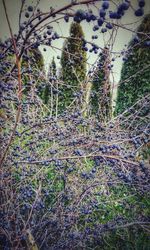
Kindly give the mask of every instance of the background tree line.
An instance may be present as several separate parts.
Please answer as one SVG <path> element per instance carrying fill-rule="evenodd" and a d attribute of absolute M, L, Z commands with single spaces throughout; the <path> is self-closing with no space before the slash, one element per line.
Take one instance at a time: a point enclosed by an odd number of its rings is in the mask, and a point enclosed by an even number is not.
<path fill-rule="evenodd" d="M 64 42 L 60 63 L 61 63 L 61 72 L 58 76 L 58 70 L 55 62 L 55 58 L 53 57 L 50 65 L 47 78 L 45 74 L 43 58 L 41 52 L 36 48 L 30 48 L 23 57 L 22 61 L 22 65 L 27 74 L 30 70 L 31 65 L 35 79 L 30 80 L 26 73 L 23 82 L 25 86 L 25 93 L 30 90 L 31 85 L 35 83 L 38 95 L 49 108 L 51 111 L 51 115 L 55 115 L 57 113 L 62 113 L 64 110 L 79 106 L 82 111 L 83 106 L 88 110 L 88 114 L 96 116 L 101 122 L 105 122 L 111 119 L 112 115 L 112 92 L 110 80 L 110 65 L 111 61 L 109 52 L 109 48 L 105 47 L 99 54 L 97 65 L 93 71 L 93 76 L 92 81 L 88 86 L 87 75 L 87 53 L 88 49 L 86 45 L 85 36 L 80 23 L 72 22 L 70 29 L 70 35 Z M 118 92 L 116 100 L 115 115 L 119 114 L 131 106 L 143 96 L 150 92 L 150 72 L 149 67 L 150 55 L 149 44 L 150 42 L 149 37 L 143 34 L 150 34 L 150 15 L 147 15 L 138 28 L 139 35 L 133 38 L 130 42 L 127 48 L 129 53 L 123 58 L 124 62 L 122 68 L 120 81 L 118 87 Z M 90 95 L 86 97 L 87 88 L 89 88 Z M 88 99 L 88 107 L 82 104 Z M 39 79 L 39 72 L 41 72 L 41 76 Z"/>

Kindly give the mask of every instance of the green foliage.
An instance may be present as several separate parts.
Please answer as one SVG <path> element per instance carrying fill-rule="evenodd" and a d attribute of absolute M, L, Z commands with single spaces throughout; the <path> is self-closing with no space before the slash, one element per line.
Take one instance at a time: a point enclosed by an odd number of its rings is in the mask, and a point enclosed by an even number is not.
<path fill-rule="evenodd" d="M 97 205 L 89 215 L 88 220 L 86 219 L 86 215 L 81 217 L 78 226 L 82 228 L 85 223 L 86 228 L 91 228 L 98 224 L 98 223 L 107 225 L 107 223 L 111 221 L 114 229 L 110 230 L 108 226 L 108 233 L 106 228 L 106 232 L 101 238 L 95 237 L 95 241 L 88 242 L 88 247 L 91 243 L 91 247 L 93 247 L 97 244 L 97 240 L 100 238 L 99 247 L 93 248 L 98 250 L 103 249 L 109 250 L 110 249 L 138 249 L 136 250 L 144 249 L 148 249 L 150 242 L 147 232 L 138 225 L 138 216 L 148 216 L 148 212 L 150 207 L 149 200 L 149 196 L 146 195 L 142 196 L 131 187 L 123 185 L 116 184 L 116 187 L 105 187 L 103 190 L 102 187 L 100 196 L 98 190 L 99 189 L 95 190 L 95 197 L 97 201 Z M 120 223 L 120 226 L 114 226 L 119 219 L 122 219 L 122 223 Z M 89 199 L 89 205 L 90 203 L 90 197 Z M 97 190 L 97 196 L 96 194 Z M 130 208 L 133 207 L 133 209 Z"/>
<path fill-rule="evenodd" d="M 55 87 L 56 70 L 56 65 L 54 57 L 53 58 L 49 68 L 48 76 L 49 80 L 44 89 L 43 93 L 42 98 L 45 104 L 48 104 L 51 97 L 52 100 L 53 98 L 53 94 Z M 53 99 L 52 101 L 54 101 Z"/>
<path fill-rule="evenodd" d="M 111 94 L 110 90 L 109 73 L 108 65 L 109 63 L 109 53 L 108 49 L 104 49 L 103 51 L 104 52 L 100 54 L 99 61 L 97 67 L 97 68 L 95 71 L 92 87 L 91 107 L 92 114 L 96 115 L 100 121 L 104 122 L 110 119 L 111 117 Z"/>
<path fill-rule="evenodd" d="M 39 97 L 40 96 L 42 96 L 42 82 L 44 78 L 45 74 L 44 67 L 44 62 L 43 57 L 39 49 L 35 49 L 31 48 L 33 49 L 28 49 L 28 51 L 26 51 L 26 55 L 25 53 L 22 58 L 21 67 L 24 73 L 22 75 L 23 86 L 25 87 L 24 93 L 26 94 L 30 91 L 31 87 L 31 86 L 35 86 L 38 90 Z"/>
<path fill-rule="evenodd" d="M 131 48 L 131 52 L 128 57 L 126 61 L 124 62 L 121 74 L 121 78 L 120 83 L 118 89 L 118 93 L 116 105 L 116 111 L 115 109 L 116 114 L 123 112 L 125 110 L 130 107 L 141 98 L 147 94 L 150 93 L 150 50 L 146 43 L 149 41 L 146 35 L 142 34 L 138 34 L 139 39 L 140 39 L 139 43 L 135 43 L 135 42 L 134 38 L 129 44 L 128 49 Z M 137 31 L 140 32 L 146 33 L 150 33 L 150 15 L 149 15 L 144 18 L 144 19 L 142 23 L 139 27 Z"/>
<path fill-rule="evenodd" d="M 53 76 L 56 76 L 56 65 L 54 57 L 53 57 L 51 65 L 52 73 Z"/>
<path fill-rule="evenodd" d="M 61 111 L 62 110 L 70 105 L 73 100 L 73 95 L 76 91 L 80 90 L 86 75 L 86 52 L 82 49 L 83 43 L 84 34 L 81 25 L 77 23 L 72 23 L 70 30 L 70 37 L 65 41 L 62 53 L 61 61 L 62 71 L 62 80 L 64 81 L 64 85 L 61 90 L 61 95 L 59 101 Z"/>
<path fill-rule="evenodd" d="M 134 250 L 132 249 L 141 250 L 148 250 L 149 248 L 150 241 L 148 235 L 148 233 L 144 232 L 145 231 L 141 228 L 137 227 L 137 225 L 133 225 L 135 226 L 123 229 L 116 230 L 111 232 L 107 232 L 103 238 L 103 248 L 101 249 L 108 250 L 114 250 L 112 249 L 118 250 L 122 249 L 123 250 Z M 94 248 L 96 249 L 98 250 L 98 248 Z"/>

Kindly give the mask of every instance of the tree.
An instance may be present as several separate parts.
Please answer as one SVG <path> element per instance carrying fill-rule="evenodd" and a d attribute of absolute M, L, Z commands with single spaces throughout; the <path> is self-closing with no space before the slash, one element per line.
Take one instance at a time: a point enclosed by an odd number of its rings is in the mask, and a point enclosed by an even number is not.
<path fill-rule="evenodd" d="M 137 32 L 141 32 L 143 33 L 138 33 L 138 36 L 133 39 L 129 44 L 128 46 L 128 50 L 130 50 L 130 54 L 125 59 L 125 61 L 122 68 L 120 82 L 118 88 L 118 92 L 116 104 L 116 108 L 115 110 L 116 114 L 120 113 L 132 106 L 133 104 L 145 95 L 150 92 L 150 48 L 149 50 L 150 43 L 149 39 L 147 35 L 148 34 L 150 33 L 150 14 L 143 19 L 143 21 L 137 30 Z"/>
<path fill-rule="evenodd" d="M 86 74 L 86 52 L 83 47 L 84 39 L 84 34 L 81 25 L 78 23 L 72 23 L 71 25 L 70 32 L 70 36 L 64 43 L 64 45 L 61 58 L 62 74 L 62 79 L 64 83 L 63 87 L 61 89 L 61 94 L 59 102 L 60 104 L 60 109 L 62 110 L 70 105 L 73 100 L 74 96 L 75 95 L 73 95 L 76 91 L 81 90 L 83 82 L 85 78 Z"/>
<path fill-rule="evenodd" d="M 56 79 L 56 65 L 54 57 L 53 58 L 49 68 L 48 77 L 48 83 L 47 83 L 43 92 L 43 96 L 42 98 L 45 104 L 48 104 L 50 97 L 52 98 L 52 94 L 54 86 L 53 87 L 54 82 Z"/>
<path fill-rule="evenodd" d="M 45 74 L 44 67 L 44 62 L 43 57 L 39 49 L 37 48 L 31 48 L 27 50 L 26 50 L 22 58 L 22 63 L 21 63 L 23 70 L 23 84 L 25 88 L 24 92 L 26 95 L 29 90 L 30 92 L 31 87 L 34 86 L 37 88 L 38 94 L 40 96 L 42 96 L 43 88 L 42 82 L 44 78 Z"/>
<path fill-rule="evenodd" d="M 29 121 L 34 120 L 34 123 L 35 122 L 37 118 L 37 114 L 41 115 L 40 114 L 40 109 L 41 105 L 43 105 L 42 97 L 44 88 L 46 83 L 46 76 L 44 66 L 44 62 L 42 54 L 39 49 L 35 46 L 36 47 L 32 46 L 26 50 L 22 57 L 22 60 L 21 65 L 23 73 L 22 73 L 23 99 L 24 103 L 26 103 L 24 110 L 25 111 L 27 115 L 25 120 L 29 122 Z M 36 102 L 36 105 L 32 105 L 35 104 Z"/>
<path fill-rule="evenodd" d="M 56 113 L 58 97 L 58 90 L 57 75 L 57 71 L 56 66 L 55 59 L 53 56 L 53 58 L 50 65 L 48 75 L 48 80 L 45 87 L 42 98 L 45 104 L 47 104 L 51 111 L 51 116 Z"/>
<path fill-rule="evenodd" d="M 104 122 L 110 119 L 111 117 L 111 91 L 109 75 L 110 75 L 110 71 L 109 67 L 110 61 L 109 57 L 110 57 L 108 48 L 104 48 L 102 53 L 100 53 L 98 64 L 94 73 L 93 81 L 92 86 L 91 105 L 91 110 L 92 114 L 96 115 L 101 122 Z"/>

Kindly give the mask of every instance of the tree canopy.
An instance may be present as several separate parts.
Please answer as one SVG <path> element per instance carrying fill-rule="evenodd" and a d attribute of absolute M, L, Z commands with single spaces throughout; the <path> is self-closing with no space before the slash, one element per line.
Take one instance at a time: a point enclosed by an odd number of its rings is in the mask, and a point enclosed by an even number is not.
<path fill-rule="evenodd" d="M 141 98 L 148 93 L 150 93 L 150 55 L 149 42 L 150 44 L 149 38 L 147 34 L 150 34 L 150 14 L 143 19 L 143 21 L 139 27 L 138 26 L 137 33 L 138 35 L 132 39 L 128 46 L 128 50 L 129 52 L 126 57 L 122 69 L 121 73 L 121 77 L 118 89 L 118 93 L 116 103 L 116 109 L 115 111 L 117 114 L 122 112 L 130 107 L 137 101 Z"/>
<path fill-rule="evenodd" d="M 61 105 L 61 109 L 65 107 L 65 108 L 69 106 L 73 100 L 75 92 L 81 90 L 83 82 L 85 78 L 86 74 L 86 52 L 83 47 L 84 37 L 84 33 L 80 24 L 78 23 L 73 22 L 71 25 L 70 32 L 70 37 L 65 40 L 64 44 L 61 58 L 62 74 L 62 79 L 64 83 L 63 88 L 61 91 L 62 93 L 60 100 Z"/>
<path fill-rule="evenodd" d="M 104 48 L 102 52 L 101 54 L 100 52 L 98 64 L 94 73 L 94 76 L 92 86 L 91 106 L 91 112 L 98 117 L 98 119 L 102 122 L 104 122 L 110 119 L 111 115 L 111 90 L 110 81 L 109 77 L 110 73 L 109 69 L 110 57 L 108 48 Z"/>

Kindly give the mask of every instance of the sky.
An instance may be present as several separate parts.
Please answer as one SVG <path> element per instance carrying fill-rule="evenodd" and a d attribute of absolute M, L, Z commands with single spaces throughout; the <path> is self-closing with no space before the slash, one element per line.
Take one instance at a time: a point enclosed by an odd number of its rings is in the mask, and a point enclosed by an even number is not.
<path fill-rule="evenodd" d="M 17 33 L 18 29 L 18 19 L 20 6 L 21 4 L 21 0 L 5 0 L 10 21 L 13 33 Z M 41 45 L 40 49 L 43 55 L 46 69 L 48 69 L 49 64 L 53 56 L 55 57 L 57 66 L 60 67 L 60 60 L 56 58 L 61 55 L 61 50 L 63 46 L 64 39 L 57 39 L 53 45 L 58 49 L 54 49 L 47 47 L 45 53 Z M 113 43 L 113 52 L 120 52 L 125 48 L 125 44 L 128 44 L 131 39 L 136 35 L 130 31 L 122 28 L 118 28 L 117 34 Z M 100 33 L 100 31 L 95 32 L 94 33 L 92 29 L 93 25 L 83 21 L 81 24 L 87 41 L 91 41 L 91 35 L 98 35 L 99 39 L 93 41 L 102 48 L 110 36 L 109 31 L 105 34 Z M 140 23 L 143 17 L 137 18 L 134 14 L 134 10 L 129 9 L 121 20 L 118 21 L 118 24 L 125 25 L 128 29 L 135 30 Z M 50 9 L 50 7 L 57 9 L 69 3 L 72 0 L 41 0 L 39 4 L 40 9 L 44 12 L 48 12 Z M 3 7 L 2 0 L 0 0 L 0 37 L 3 40 L 9 37 L 9 31 Z M 69 31 L 71 22 L 67 23 L 62 20 L 53 25 L 55 31 L 60 35 L 64 37 L 69 36 Z M 122 57 L 118 57 L 114 63 L 113 72 L 113 80 L 116 86 L 120 78 L 120 74 L 122 66 Z M 97 59 L 97 55 L 88 53 L 88 60 L 89 64 L 93 64 Z M 146 14 L 150 13 L 150 0 L 145 0 L 146 4 L 144 8 L 144 13 Z M 98 15 L 98 10 L 100 8 L 102 1 L 98 1 L 95 7 L 91 8 L 94 13 Z M 26 2 L 25 9 L 29 4 L 35 5 L 38 0 L 27 0 Z M 131 2 L 133 9 L 137 9 L 138 5 L 138 0 L 131 0 Z M 113 0 L 114 4 L 110 6 L 110 10 L 112 10 L 118 2 L 123 2 L 120 0 Z M 84 6 L 84 10 L 88 8 Z M 79 7 L 75 8 L 79 10 Z M 25 19 L 23 17 L 23 22 Z"/>

